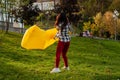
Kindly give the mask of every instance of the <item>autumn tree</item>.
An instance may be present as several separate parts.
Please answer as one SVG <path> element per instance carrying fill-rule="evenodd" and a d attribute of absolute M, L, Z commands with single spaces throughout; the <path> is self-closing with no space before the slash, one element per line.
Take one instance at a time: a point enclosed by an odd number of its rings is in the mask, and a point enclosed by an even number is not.
<path fill-rule="evenodd" d="M 115 36 L 115 32 L 117 32 L 117 35 L 119 38 L 120 34 L 120 25 L 119 27 L 120 23 L 120 20 L 119 19 L 115 20 L 113 17 L 113 12 L 109 11 L 105 12 L 102 16 L 102 13 L 98 13 L 94 18 L 94 23 L 90 23 L 90 21 L 86 22 L 84 22 L 84 27 L 83 25 L 84 29 L 83 27 L 84 31 L 87 30 L 91 31 L 95 37 L 96 35 L 100 37 L 114 38 Z"/>
<path fill-rule="evenodd" d="M 117 39 L 120 40 L 120 19 L 118 19 L 117 28 Z"/>

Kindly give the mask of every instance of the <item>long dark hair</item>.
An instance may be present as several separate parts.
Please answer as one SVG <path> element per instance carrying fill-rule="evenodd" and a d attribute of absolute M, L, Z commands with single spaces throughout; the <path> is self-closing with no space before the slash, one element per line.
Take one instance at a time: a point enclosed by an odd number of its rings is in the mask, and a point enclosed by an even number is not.
<path fill-rule="evenodd" d="M 68 23 L 68 19 L 66 15 L 66 13 L 62 13 L 64 12 L 61 13 L 58 15 L 56 20 L 57 20 L 55 24 L 56 25 L 62 24 L 61 27 L 61 31 L 65 28 Z"/>

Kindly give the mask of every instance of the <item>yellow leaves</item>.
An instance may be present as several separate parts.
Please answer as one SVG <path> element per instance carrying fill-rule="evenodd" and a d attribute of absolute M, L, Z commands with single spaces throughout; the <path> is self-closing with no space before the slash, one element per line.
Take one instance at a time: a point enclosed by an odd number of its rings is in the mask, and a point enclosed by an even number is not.
<path fill-rule="evenodd" d="M 85 31 L 90 29 L 91 22 L 90 21 L 88 22 L 84 22 L 83 25 L 84 23 L 83 30 L 84 31 Z"/>
<path fill-rule="evenodd" d="M 90 25 L 91 31 L 93 32 L 98 30 L 98 26 L 97 28 L 96 25 L 94 23 Z"/>
<path fill-rule="evenodd" d="M 100 24 L 102 20 L 102 15 L 100 11 L 94 18 L 95 23 L 99 25 Z"/>
<path fill-rule="evenodd" d="M 117 26 L 117 32 L 120 36 L 120 19 L 118 19 Z"/>
<path fill-rule="evenodd" d="M 98 28 L 98 32 L 99 31 L 101 30 L 106 32 L 107 31 L 112 35 L 116 34 L 115 33 L 115 20 L 113 18 L 113 12 L 109 11 L 107 11 L 107 13 L 106 11 L 104 15 L 103 15 L 100 13 L 97 14 L 94 18 L 95 23 L 97 28 Z"/>
<path fill-rule="evenodd" d="M 95 33 L 95 35 L 97 31 L 98 35 L 103 35 L 100 37 L 102 37 L 106 36 L 106 32 L 108 32 L 111 36 L 110 37 L 116 36 L 115 35 L 116 31 L 118 36 L 119 34 L 120 36 L 120 19 L 116 19 L 116 21 L 113 17 L 113 12 L 109 11 L 105 12 L 102 16 L 102 14 L 100 11 L 97 15 L 96 13 L 96 16 L 93 17 L 94 21 L 94 23 L 89 22 L 91 21 L 85 22 L 84 21 L 83 31 L 87 31 L 88 30 L 92 33 L 96 32 Z"/>
<path fill-rule="evenodd" d="M 113 36 L 115 32 L 115 20 L 113 18 L 113 13 L 110 11 L 108 11 L 104 14 L 103 19 L 105 25 L 105 29 L 111 33 Z"/>

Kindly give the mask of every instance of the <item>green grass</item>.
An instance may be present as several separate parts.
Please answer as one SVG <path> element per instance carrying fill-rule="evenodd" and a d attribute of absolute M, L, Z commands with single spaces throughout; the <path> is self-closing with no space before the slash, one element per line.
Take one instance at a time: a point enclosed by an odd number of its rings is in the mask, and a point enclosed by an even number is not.
<path fill-rule="evenodd" d="M 54 74 L 50 74 L 50 70 L 54 67 L 55 53 L 57 42 L 46 49 L 44 50 L 27 50 L 21 47 L 22 34 L 11 33 L 7 34 L 2 34 L 1 32 L 0 37 L 0 80 L 120 80 L 120 42 L 116 41 L 105 40 L 101 40 L 86 38 L 74 37 L 72 38 L 70 47 L 68 53 L 68 57 L 69 61 L 70 71 L 63 71 L 63 69 L 61 73 Z M 60 68 L 63 67 L 63 62 L 61 58 L 60 67 Z"/>

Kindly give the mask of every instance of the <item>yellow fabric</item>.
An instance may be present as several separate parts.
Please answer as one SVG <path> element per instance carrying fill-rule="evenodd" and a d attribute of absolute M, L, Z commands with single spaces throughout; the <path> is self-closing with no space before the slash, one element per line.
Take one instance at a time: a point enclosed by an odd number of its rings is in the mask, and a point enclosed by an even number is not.
<path fill-rule="evenodd" d="M 51 29 L 45 31 L 45 30 L 39 28 L 38 26 L 34 25 L 33 26 L 26 30 L 26 31 L 22 39 L 21 44 L 22 47 L 28 49 L 45 49 L 49 46 L 53 44 L 53 43 L 57 41 L 57 40 L 54 39 L 54 37 L 57 32 L 57 30 L 55 28 Z"/>

